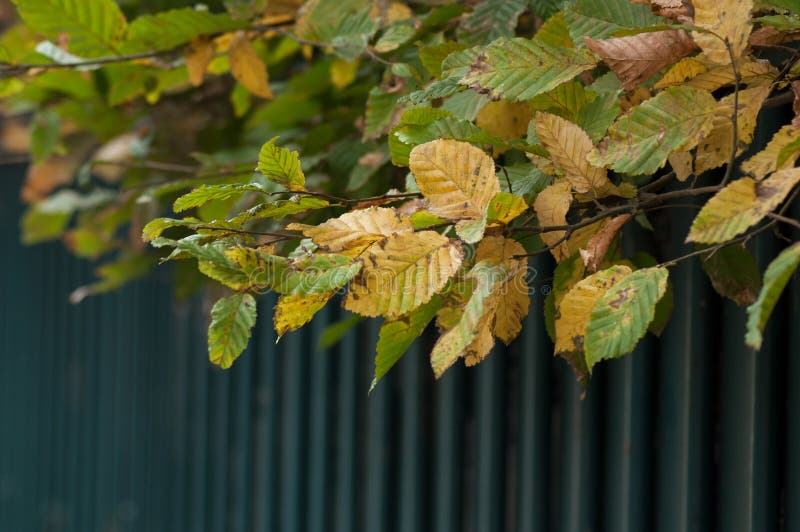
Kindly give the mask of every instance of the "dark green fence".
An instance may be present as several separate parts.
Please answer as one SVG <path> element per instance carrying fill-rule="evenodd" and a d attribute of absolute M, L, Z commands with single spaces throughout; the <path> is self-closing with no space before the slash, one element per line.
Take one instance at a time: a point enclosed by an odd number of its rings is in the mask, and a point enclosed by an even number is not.
<path fill-rule="evenodd" d="M 331 304 L 305 332 L 290 334 L 276 345 L 270 317 L 273 297 L 262 297 L 258 330 L 246 354 L 227 373 L 209 367 L 203 339 L 207 312 L 201 301 L 173 303 L 168 268 L 116 294 L 90 299 L 75 307 L 66 303 L 69 291 L 90 278 L 89 266 L 68 257 L 57 245 L 22 248 L 17 243 L 19 168 L 2 168 L 0 218 L 0 531 L 274 532 L 561 531 L 800 531 L 800 292 L 796 282 L 769 327 L 765 347 L 759 355 L 743 348 L 743 312 L 713 296 L 696 261 L 674 268 L 675 314 L 661 341 L 647 338 L 634 355 L 602 366 L 583 401 L 567 364 L 553 359 L 539 313 L 544 295 L 536 293 L 523 336 L 507 350 L 498 350 L 476 369 L 454 368 L 439 382 L 434 382 L 426 358 L 430 342 L 416 346 L 368 398 L 377 327 L 368 323 L 329 351 L 315 349 L 322 331 L 342 313 Z M 654 234 L 653 247 L 679 246 L 685 231 L 675 226 L 673 234 Z M 755 244 L 762 260 L 774 244 L 765 241 Z"/>

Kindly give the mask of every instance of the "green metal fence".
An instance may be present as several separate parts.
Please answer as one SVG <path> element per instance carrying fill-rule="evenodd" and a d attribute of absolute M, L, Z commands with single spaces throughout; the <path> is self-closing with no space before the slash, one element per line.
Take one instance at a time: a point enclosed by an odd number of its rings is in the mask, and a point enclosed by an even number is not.
<path fill-rule="evenodd" d="M 647 339 L 632 357 L 602 365 L 584 398 L 565 362 L 553 359 L 540 314 L 543 294 L 536 293 L 523 336 L 507 350 L 499 349 L 475 369 L 455 368 L 435 383 L 425 358 L 430 340 L 419 342 L 368 398 L 376 325 L 367 323 L 329 351 L 316 349 L 321 332 L 342 313 L 334 305 L 324 310 L 307 331 L 288 335 L 276 345 L 270 317 L 273 297 L 261 298 L 259 327 L 246 354 L 227 373 L 209 367 L 203 339 L 207 312 L 200 300 L 173 303 L 168 269 L 117 293 L 69 306 L 66 294 L 91 276 L 88 266 L 67 256 L 57 245 L 22 248 L 18 244 L 16 198 L 22 169 L 5 167 L 0 178 L 0 519 L 1 531 L 273 532 L 436 531 L 757 531 L 800 530 L 800 388 L 793 385 L 800 380 L 800 291 L 796 282 L 770 325 L 764 349 L 758 354 L 743 348 L 743 312 L 713 296 L 696 261 L 674 268 L 675 314 L 661 340 Z M 653 246 L 679 246 L 685 232 L 676 226 L 673 234 L 653 235 Z M 762 260 L 774 244 L 767 240 L 755 243 Z M 544 277 L 549 266 L 541 259 L 537 265 Z"/>

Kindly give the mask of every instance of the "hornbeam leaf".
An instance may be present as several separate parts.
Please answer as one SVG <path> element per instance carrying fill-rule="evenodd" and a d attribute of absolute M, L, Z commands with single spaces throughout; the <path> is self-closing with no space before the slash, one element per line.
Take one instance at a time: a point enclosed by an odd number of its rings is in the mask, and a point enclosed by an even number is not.
<path fill-rule="evenodd" d="M 259 204 L 239 214 L 227 221 L 233 224 L 241 224 L 250 220 L 271 218 L 276 219 L 280 219 L 290 215 L 298 214 L 313 210 L 321 209 L 330 206 L 329 202 L 320 198 L 305 196 L 295 196 L 289 199 Z"/>
<path fill-rule="evenodd" d="M 375 367 L 375 375 L 370 387 L 371 392 L 380 380 L 406 352 L 416 338 L 422 333 L 444 303 L 444 299 L 435 295 L 429 302 L 421 306 L 409 315 L 385 321 L 381 327 L 376 348 Z"/>
<path fill-rule="evenodd" d="M 524 212 L 529 207 L 523 198 L 507 192 L 498 192 L 490 203 L 487 213 L 487 221 L 507 224 Z"/>
<path fill-rule="evenodd" d="M 593 68 L 596 62 L 590 53 L 585 50 L 563 48 L 539 41 L 519 38 L 508 40 L 500 39 L 490 44 L 472 65 L 460 82 L 478 90 L 489 91 L 493 97 L 519 101 L 529 99 L 539 94 L 544 93 L 572 79 L 583 71 Z"/>
<path fill-rule="evenodd" d="M 232 75 L 251 93 L 262 98 L 271 99 L 273 95 L 269 82 L 266 66 L 252 45 L 244 32 L 238 32 L 231 40 L 228 56 Z"/>
<path fill-rule="evenodd" d="M 211 40 L 201 38 L 197 38 L 192 41 L 190 50 L 186 54 L 185 62 L 190 82 L 195 87 L 202 85 L 206 70 L 214 57 L 215 49 Z"/>
<path fill-rule="evenodd" d="M 717 102 L 710 93 L 702 90 L 684 87 L 671 87 L 633 109 L 621 117 L 610 127 L 607 145 L 591 152 L 588 158 L 591 163 L 609 167 L 619 172 L 630 174 L 651 174 L 663 166 L 671 152 L 693 148 L 713 126 L 714 114 L 717 108 Z"/>
<path fill-rule="evenodd" d="M 485 316 L 491 314 L 498 300 L 489 298 L 495 287 L 504 282 L 508 277 L 508 272 L 504 264 L 480 261 L 469 272 L 468 277 L 475 280 L 475 287 L 463 310 L 461 317 L 454 327 L 438 338 L 431 353 L 431 364 L 436 378 L 440 378 L 448 368 L 460 358 L 470 356 L 483 358 L 491 348 L 486 349 L 485 335 L 487 330 Z"/>
<path fill-rule="evenodd" d="M 293 191 L 300 191 L 304 190 L 305 184 L 305 177 L 300 164 L 298 153 L 275 145 L 276 137 L 264 144 L 260 150 L 259 159 L 257 170 L 273 181 L 284 186 Z"/>
<path fill-rule="evenodd" d="M 718 250 L 701 260 L 702 266 L 717 293 L 732 300 L 738 305 L 742 306 L 749 305 L 755 302 L 762 284 L 761 277 L 756 260 L 744 246 L 735 244 Z"/>
<path fill-rule="evenodd" d="M 120 55 L 119 47 L 127 28 L 127 23 L 123 14 L 114 0 L 14 0 L 19 14 L 29 29 L 52 39 L 57 39 L 64 35 L 69 36 L 68 49 L 70 53 L 86 58 Z"/>
<path fill-rule="evenodd" d="M 537 112 L 534 119 L 537 136 L 550 155 L 553 163 L 564 172 L 564 175 L 576 192 L 583 193 L 592 192 L 594 196 L 599 198 L 607 195 L 612 192 L 615 188 L 608 178 L 605 168 L 593 166 L 586 158 L 593 148 L 593 144 L 587 133 L 575 124 L 556 115 L 541 112 Z"/>
<path fill-rule="evenodd" d="M 580 255 L 586 267 L 591 271 L 597 271 L 605 256 L 613 240 L 627 221 L 631 218 L 631 214 L 623 214 L 615 217 L 603 220 L 600 230 L 588 241 L 585 249 L 580 249 Z"/>
<path fill-rule="evenodd" d="M 371 247 L 363 257 L 365 266 L 352 282 L 343 306 L 352 312 L 369 317 L 381 315 L 391 318 L 407 314 L 428 301 L 445 286 L 461 265 L 463 254 L 460 243 L 447 238 L 434 231 L 422 231 L 414 233 L 403 233 L 394 235 Z"/>
<path fill-rule="evenodd" d="M 704 65 L 702 61 L 692 57 L 688 57 L 680 60 L 670 68 L 654 86 L 656 88 L 663 88 L 675 85 L 679 85 L 697 76 L 702 73 L 707 72 L 708 68 Z"/>
<path fill-rule="evenodd" d="M 619 78 L 624 89 L 630 90 L 648 79 L 661 69 L 674 63 L 695 50 L 696 46 L 685 30 L 668 30 L 667 31 L 647 32 L 631 36 L 599 40 L 586 36 L 584 40 L 591 51 L 601 57 L 604 61 Z"/>
<path fill-rule="evenodd" d="M 557 226 L 567 225 L 566 215 L 570 208 L 572 201 L 571 185 L 569 181 L 563 180 L 549 186 L 539 193 L 534 203 L 534 207 L 540 227 Z M 562 230 L 541 232 L 541 239 L 549 248 L 556 260 L 560 262 L 570 256 L 568 246 L 563 240 L 566 232 Z"/>
<path fill-rule="evenodd" d="M 649 325 L 654 319 L 656 305 L 666 292 L 668 281 L 668 269 L 661 267 L 655 267 L 638 270 L 626 276 L 609 289 L 595 304 L 587 326 L 584 346 L 587 367 L 590 372 L 595 364 L 602 360 L 619 357 L 632 351 L 638 342 L 646 333 Z"/>
<path fill-rule="evenodd" d="M 796 243 L 781 252 L 769 265 L 764 274 L 764 283 L 757 300 L 747 308 L 748 318 L 746 340 L 746 344 L 757 350 L 761 348 L 763 339 L 762 332 L 781 294 L 800 263 L 800 243 Z"/>
<path fill-rule="evenodd" d="M 309 257 L 304 257 L 297 260 L 286 262 L 285 267 L 281 267 L 281 257 L 274 257 L 271 270 L 273 278 L 268 281 L 272 289 L 281 294 L 308 295 L 321 294 L 337 290 L 345 286 L 362 268 L 362 263 L 345 256 L 334 254 L 316 253 Z"/>
<path fill-rule="evenodd" d="M 236 294 L 226 298 L 222 298 L 216 302 L 211 312 L 211 323 L 208 330 L 208 342 L 209 358 L 212 363 L 227 370 L 246 347 L 256 320 L 257 313 L 256 302 L 251 294 Z"/>
<path fill-rule="evenodd" d="M 709 200 L 701 210 L 693 222 L 686 242 L 717 243 L 725 242 L 739 235 L 758 222 L 783 202 L 786 197 L 800 180 L 800 168 L 777 171 L 762 181 L 756 181 L 748 177 L 741 178 L 729 184 Z"/>
<path fill-rule="evenodd" d="M 188 8 L 181 8 L 138 17 L 131 23 L 124 46 L 127 53 L 154 50 L 169 50 L 191 41 L 197 37 L 204 35 L 211 35 L 243 28 L 249 25 L 247 21 L 236 21 L 226 14 L 213 14 L 207 10 Z"/>
<path fill-rule="evenodd" d="M 629 0 L 578 0 L 565 4 L 564 15 L 572 39 L 577 43 L 581 43 L 582 36 L 587 36 L 597 39 L 602 39 L 610 36 L 617 31 L 627 28 L 641 28 L 656 25 L 663 24 L 664 20 L 653 15 L 647 6 L 637 5 Z"/>
<path fill-rule="evenodd" d="M 181 212 L 192 208 L 199 207 L 211 201 L 222 201 L 234 198 L 248 192 L 264 192 L 265 190 L 261 185 L 254 183 L 250 184 L 234 184 L 212 185 L 203 185 L 178 198 L 173 205 L 174 212 Z"/>
<path fill-rule="evenodd" d="M 777 75 L 777 70 L 766 60 L 752 60 L 748 58 L 743 58 L 738 61 L 739 65 L 740 84 L 745 84 L 751 88 L 758 86 L 770 85 Z M 735 79 L 730 65 L 712 65 L 707 71 L 702 72 L 685 82 L 686 86 L 702 89 L 712 92 L 723 86 L 732 85 Z"/>
<path fill-rule="evenodd" d="M 748 39 L 752 29 L 751 14 L 753 7 L 753 0 L 693 0 L 692 4 L 694 8 L 694 24 L 707 31 L 693 31 L 693 37 L 708 58 L 715 63 L 729 65 L 731 61 L 731 54 L 735 60 L 741 57 L 748 44 Z"/>
<path fill-rule="evenodd" d="M 759 179 L 763 179 L 767 175 L 776 170 L 792 168 L 800 154 L 800 127 L 793 124 L 787 124 L 777 131 L 763 150 L 742 163 L 741 167 L 743 171 Z"/>
<path fill-rule="evenodd" d="M 273 318 L 275 330 L 280 338 L 288 332 L 293 331 L 301 327 L 310 321 L 317 312 L 323 308 L 328 301 L 335 293 L 335 290 L 323 293 L 303 295 L 299 294 L 284 294 L 280 296 L 276 305 Z"/>
<path fill-rule="evenodd" d="M 291 224 L 286 227 L 287 230 L 301 230 L 305 236 L 311 238 L 322 250 L 354 256 L 358 256 L 374 243 L 381 241 L 393 235 L 413 232 L 413 225 L 408 218 L 399 214 L 395 209 L 379 207 L 372 207 L 365 209 L 352 211 L 327 221 L 317 226 L 313 226 L 301 224 Z"/>
<path fill-rule="evenodd" d="M 580 355 L 584 350 L 586 331 L 589 320 L 596 303 L 605 295 L 608 290 L 632 272 L 630 267 L 622 265 L 617 265 L 589 276 L 575 284 L 563 297 L 557 307 L 555 323 L 555 354 L 563 356 L 570 362 L 579 378 L 584 379 L 588 370 L 584 358 Z"/>
<path fill-rule="evenodd" d="M 421 192 L 429 202 L 429 212 L 448 219 L 479 219 L 485 216 L 490 202 L 500 189 L 499 182 L 495 172 L 493 159 L 480 149 L 467 143 L 448 139 L 441 139 L 417 146 L 411 151 L 409 165 Z"/>

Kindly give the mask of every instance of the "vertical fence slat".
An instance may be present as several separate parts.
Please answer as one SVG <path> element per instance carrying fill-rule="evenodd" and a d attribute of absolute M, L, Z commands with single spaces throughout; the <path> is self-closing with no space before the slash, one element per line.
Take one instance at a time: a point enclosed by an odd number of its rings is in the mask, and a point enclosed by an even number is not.
<path fill-rule="evenodd" d="M 333 353 L 327 349 L 318 349 L 320 339 L 329 322 L 332 311 L 331 307 L 326 307 L 315 318 L 311 325 L 312 330 L 310 347 L 311 355 L 310 381 L 309 440 L 308 471 L 307 479 L 308 485 L 308 532 L 326 532 L 330 530 L 329 518 L 330 512 L 329 499 L 331 492 L 330 487 L 330 456 L 329 449 L 332 431 L 330 420 L 330 391 L 332 360 Z"/>
<path fill-rule="evenodd" d="M 448 370 L 442 378 L 437 381 L 435 391 L 436 403 L 434 445 L 435 449 L 433 473 L 434 495 L 433 520 L 433 530 L 440 532 L 454 532 L 461 529 L 461 504 L 463 431 L 463 368 L 459 364 Z"/>
<path fill-rule="evenodd" d="M 335 431 L 336 451 L 335 531 L 342 532 L 357 530 L 356 507 L 356 470 L 358 459 L 358 451 L 356 447 L 357 415 L 357 403 L 358 367 L 359 359 L 357 351 L 358 339 L 356 331 L 350 330 L 340 342 L 338 350 L 339 368 L 338 372 L 337 411 Z"/>
<path fill-rule="evenodd" d="M 501 348 L 495 348 L 481 364 L 480 369 L 477 373 L 473 395 L 475 399 L 475 417 L 473 438 L 476 440 L 475 475 L 472 506 L 475 512 L 472 522 L 472 530 L 491 532 L 504 530 L 504 499 L 502 495 L 504 482 L 504 450 L 505 416 L 503 411 L 504 399 L 504 363 L 505 354 Z"/>

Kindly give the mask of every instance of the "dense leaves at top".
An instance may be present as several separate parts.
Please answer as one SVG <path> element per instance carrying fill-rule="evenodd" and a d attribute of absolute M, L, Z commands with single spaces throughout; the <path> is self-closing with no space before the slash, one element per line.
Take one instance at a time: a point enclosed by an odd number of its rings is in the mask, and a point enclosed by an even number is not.
<path fill-rule="evenodd" d="M 245 348 L 256 319 L 256 295 L 268 290 L 280 294 L 273 318 L 279 337 L 300 328 L 333 298 L 357 316 L 384 318 L 377 345 L 375 385 L 431 323 L 440 333 L 429 357 L 437 378 L 460 359 L 472 366 L 487 357 L 498 339 L 507 344 L 519 335 L 529 312 L 544 318 L 556 348 L 585 382 L 598 362 L 628 354 L 647 332 L 661 333 L 673 305 L 668 268 L 685 259 L 701 260 L 717 292 L 748 308 L 747 343 L 758 349 L 766 321 L 800 261 L 796 243 L 779 255 L 762 276 L 745 244 L 767 229 L 799 227 L 789 210 L 799 191 L 800 118 L 789 116 L 762 150 L 750 149 L 761 108 L 789 105 L 800 90 L 799 14 L 793 2 L 725 0 L 577 0 L 558 2 L 479 0 L 463 3 L 344 0 L 228 0 L 206 7 L 153 8 L 151 4 L 105 0 L 14 0 L 20 19 L 0 37 L 0 94 L 3 98 L 5 150 L 28 152 L 32 160 L 21 196 L 30 206 L 22 221 L 23 240 L 32 243 L 61 238 L 76 255 L 101 260 L 98 283 L 77 289 L 72 300 L 118 287 L 162 261 L 175 261 L 178 293 L 187 294 L 208 278 L 228 288 L 210 312 L 209 351 L 211 362 L 228 368 Z M 704 199 L 685 240 L 696 247 L 682 256 L 626 255 L 619 241 L 635 224 L 651 231 L 650 212 L 685 208 L 691 196 Z M 529 269 L 530 256 L 550 253 L 557 263 L 548 300 L 532 305 L 531 294 L 540 284 Z"/>

